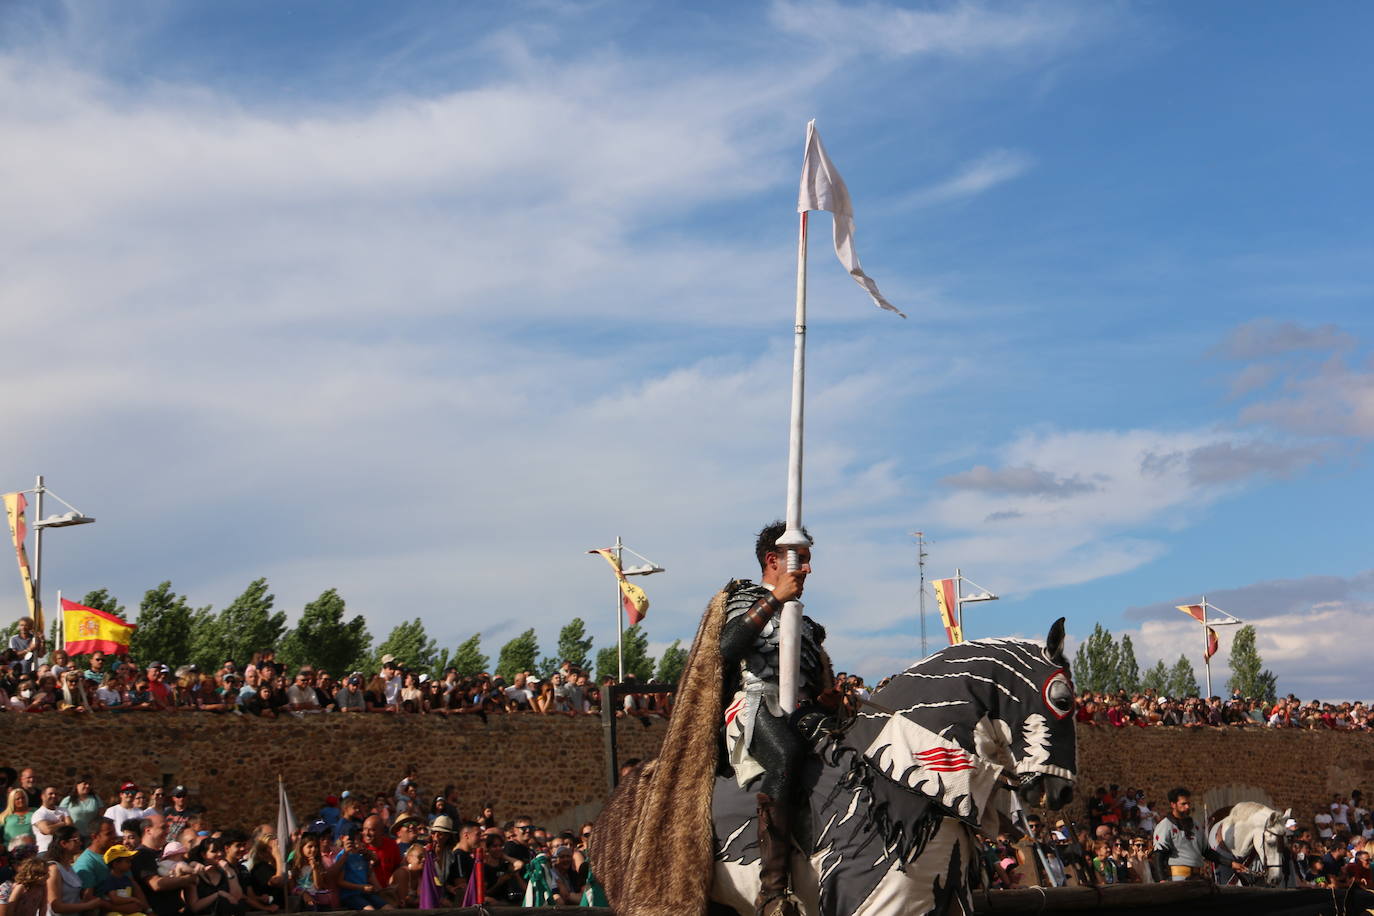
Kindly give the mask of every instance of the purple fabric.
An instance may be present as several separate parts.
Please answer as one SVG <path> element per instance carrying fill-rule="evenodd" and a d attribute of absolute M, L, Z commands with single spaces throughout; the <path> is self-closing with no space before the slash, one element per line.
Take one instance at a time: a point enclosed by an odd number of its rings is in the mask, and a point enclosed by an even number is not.
<path fill-rule="evenodd" d="M 435 861 L 432 853 L 426 852 L 423 862 L 418 896 L 420 909 L 437 909 L 441 903 L 437 885 Z"/>

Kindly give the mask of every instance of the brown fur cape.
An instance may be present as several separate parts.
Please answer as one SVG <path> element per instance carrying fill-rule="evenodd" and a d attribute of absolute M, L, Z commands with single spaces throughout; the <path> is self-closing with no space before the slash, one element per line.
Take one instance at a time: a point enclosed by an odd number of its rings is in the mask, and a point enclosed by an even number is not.
<path fill-rule="evenodd" d="M 711 600 L 702 618 L 679 682 L 676 699 L 659 756 L 631 772 L 614 791 L 596 822 L 591 839 L 591 866 L 617 916 L 702 916 L 707 910 L 714 866 L 713 831 L 711 809 L 722 712 L 722 663 L 719 637 L 725 620 L 725 601 L 739 585 L 733 580 Z"/>

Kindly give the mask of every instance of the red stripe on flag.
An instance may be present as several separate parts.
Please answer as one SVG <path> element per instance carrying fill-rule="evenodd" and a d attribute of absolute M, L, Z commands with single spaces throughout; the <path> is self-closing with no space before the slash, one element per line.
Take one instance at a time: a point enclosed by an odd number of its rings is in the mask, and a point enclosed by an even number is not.
<path fill-rule="evenodd" d="M 65 651 L 70 655 L 76 655 L 89 654 L 97 651 L 108 654 L 121 654 L 128 651 L 128 645 L 108 640 L 96 640 L 68 641 L 64 643 Z"/>
<path fill-rule="evenodd" d="M 61 611 L 82 611 L 90 613 L 109 622 L 132 629 L 136 629 L 137 625 L 129 622 L 115 615 L 102 610 L 81 605 L 64 598 L 61 601 Z"/>

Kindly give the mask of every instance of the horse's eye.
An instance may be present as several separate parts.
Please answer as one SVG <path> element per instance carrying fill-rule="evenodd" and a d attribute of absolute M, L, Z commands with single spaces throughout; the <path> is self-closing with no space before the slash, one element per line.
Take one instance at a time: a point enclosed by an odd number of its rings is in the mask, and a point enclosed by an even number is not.
<path fill-rule="evenodd" d="M 1071 714 L 1074 708 L 1074 694 L 1072 685 L 1065 671 L 1061 669 L 1052 674 L 1045 683 L 1042 694 L 1045 703 L 1056 718 L 1064 718 Z"/>

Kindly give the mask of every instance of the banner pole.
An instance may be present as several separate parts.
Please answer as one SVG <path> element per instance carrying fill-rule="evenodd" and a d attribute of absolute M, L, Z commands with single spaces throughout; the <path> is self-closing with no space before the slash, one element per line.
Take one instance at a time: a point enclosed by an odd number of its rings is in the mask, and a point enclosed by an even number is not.
<path fill-rule="evenodd" d="M 1210 659 L 1208 652 L 1210 647 L 1208 639 L 1207 620 L 1207 599 L 1203 594 L 1201 607 L 1202 611 L 1202 619 L 1201 623 L 1203 628 L 1202 632 L 1204 645 L 1204 660 L 1206 687 L 1206 696 L 1209 701 L 1212 694 L 1212 689 L 1210 671 Z"/>
<path fill-rule="evenodd" d="M 806 289 L 808 212 L 804 210 L 799 213 L 799 230 L 794 337 L 787 499 L 786 530 L 778 542 L 779 546 L 787 548 L 787 569 L 794 572 L 800 565 L 797 549 L 809 543 L 803 533 L 802 514 L 802 490 L 806 321 Z M 789 600 L 784 606 L 779 625 L 779 703 L 784 712 L 789 713 L 796 709 L 798 697 L 801 603 Z"/>

